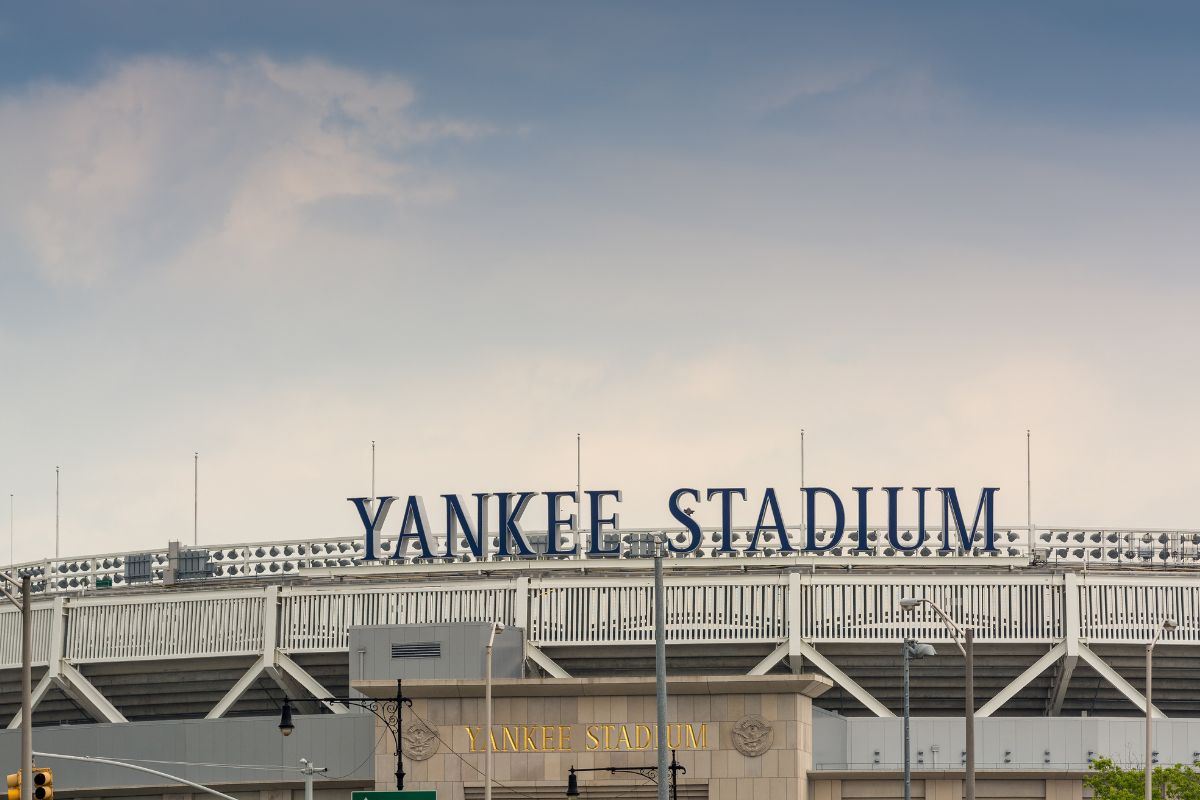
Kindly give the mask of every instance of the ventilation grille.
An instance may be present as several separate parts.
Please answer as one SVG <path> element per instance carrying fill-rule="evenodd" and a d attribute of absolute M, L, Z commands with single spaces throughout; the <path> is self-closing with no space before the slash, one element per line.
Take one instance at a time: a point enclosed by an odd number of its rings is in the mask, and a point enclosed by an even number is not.
<path fill-rule="evenodd" d="M 415 642 L 413 643 L 391 643 L 391 658 L 441 658 L 441 642 Z"/>

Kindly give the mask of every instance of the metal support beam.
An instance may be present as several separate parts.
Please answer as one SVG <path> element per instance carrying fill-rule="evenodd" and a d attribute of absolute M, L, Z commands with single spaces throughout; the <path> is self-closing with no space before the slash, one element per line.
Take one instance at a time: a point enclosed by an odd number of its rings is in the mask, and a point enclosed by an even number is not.
<path fill-rule="evenodd" d="M 1048 716 L 1055 717 L 1060 715 L 1072 675 L 1079 658 L 1077 655 L 1068 655 L 1063 658 L 1055 675 L 1054 681 L 1048 698 L 1046 712 Z"/>
<path fill-rule="evenodd" d="M 265 660 L 260 657 L 242 676 L 234 685 L 208 713 L 205 719 L 216 719 L 221 718 L 231 709 L 250 686 L 259 678 L 265 667 Z"/>
<path fill-rule="evenodd" d="M 1079 655 L 1085 662 L 1099 673 L 1104 679 L 1144 713 L 1146 709 L 1146 697 L 1140 693 L 1087 646 L 1080 644 L 1079 649 Z M 1152 716 L 1158 718 L 1165 718 L 1164 714 L 1152 704 L 1151 709 Z"/>
<path fill-rule="evenodd" d="M 874 713 L 877 717 L 893 717 L 897 716 L 808 643 L 793 637 L 792 641 L 793 647 L 801 655 L 806 658 L 852 696 Z"/>
<path fill-rule="evenodd" d="M 554 678 L 568 678 L 572 677 L 569 673 L 549 657 L 540 648 L 526 641 L 525 650 L 526 657 Z"/>
<path fill-rule="evenodd" d="M 52 678 L 61 691 L 83 708 L 95 722 L 120 723 L 128 721 L 124 716 L 86 677 L 64 659 L 60 661 L 58 675 Z"/>
<path fill-rule="evenodd" d="M 31 710 L 35 710 L 54 684 L 53 678 L 49 674 L 45 674 L 32 691 Z M 22 713 L 18 711 L 7 726 L 7 729 L 14 730 L 21 727 Z"/>
<path fill-rule="evenodd" d="M 785 641 L 749 671 L 748 675 L 767 675 L 773 667 L 785 658 L 789 656 L 790 646 L 790 641 Z"/>
<path fill-rule="evenodd" d="M 280 670 L 301 686 L 315 698 L 329 698 L 333 694 L 310 674 L 283 652 L 275 652 L 275 668 L 267 668 L 268 672 L 284 690 L 288 691 L 287 687 L 275 677 L 276 670 Z M 335 702 L 323 702 L 324 707 L 336 714 L 350 713 L 345 705 Z"/>
<path fill-rule="evenodd" d="M 976 718 L 989 717 L 1011 699 L 1033 680 L 1043 673 L 1048 667 L 1064 655 L 1066 651 L 1066 646 L 1065 642 L 1059 642 L 1009 684 L 1005 687 L 979 709 L 975 713 Z"/>

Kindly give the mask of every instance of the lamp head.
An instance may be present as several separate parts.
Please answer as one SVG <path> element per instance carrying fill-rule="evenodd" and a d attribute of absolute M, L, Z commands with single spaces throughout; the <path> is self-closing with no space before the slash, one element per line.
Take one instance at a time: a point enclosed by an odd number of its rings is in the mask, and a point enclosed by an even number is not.
<path fill-rule="evenodd" d="M 922 604 L 924 601 L 918 598 L 903 598 L 898 602 L 901 608 L 906 611 L 912 611 Z"/>
<path fill-rule="evenodd" d="M 928 643 L 918 642 L 913 645 L 912 650 L 912 654 L 914 658 L 922 658 L 936 656 L 936 651 L 934 646 Z"/>
<path fill-rule="evenodd" d="M 578 787 L 577 777 L 573 767 L 569 771 L 568 783 L 566 793 L 566 797 L 578 797 L 580 794 Z"/>
<path fill-rule="evenodd" d="M 494 629 L 497 633 L 505 631 L 505 626 L 502 622 L 496 621 L 492 623 Z"/>
<path fill-rule="evenodd" d="M 1169 631 L 1174 630 L 1178 627 L 1177 622 L 1173 619 L 1169 618 L 1162 621 L 1162 627 L 1164 631 Z"/>
<path fill-rule="evenodd" d="M 289 700 L 285 698 L 281 713 L 281 717 L 278 727 L 283 736 L 290 736 L 294 729 L 292 717 L 292 711 Z"/>

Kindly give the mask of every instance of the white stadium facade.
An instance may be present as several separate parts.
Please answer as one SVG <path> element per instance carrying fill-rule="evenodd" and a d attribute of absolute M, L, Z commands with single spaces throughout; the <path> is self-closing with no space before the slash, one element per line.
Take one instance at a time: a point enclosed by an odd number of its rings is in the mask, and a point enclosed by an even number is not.
<path fill-rule="evenodd" d="M 281 800 L 303 790 L 300 756 L 329 768 L 315 777 L 317 794 L 344 796 L 350 789 L 395 788 L 394 745 L 371 714 L 317 697 L 390 696 L 398 676 L 413 704 L 402 730 L 408 788 L 435 788 L 445 800 L 481 797 L 482 649 L 472 644 L 430 674 L 398 642 L 457 641 L 458 631 L 501 622 L 518 656 L 495 681 L 495 797 L 562 797 L 568 769 L 652 763 L 654 653 L 652 559 L 629 556 L 642 531 L 605 531 L 613 555 L 544 555 L 545 533 L 537 557 L 498 557 L 495 534 L 480 558 L 460 539 L 455 558 L 426 558 L 413 537 L 403 540 L 403 556 L 363 561 L 366 548 L 391 549 L 396 538 L 287 541 L 88 556 L 16 565 L 10 572 L 34 577 L 34 750 L 136 761 L 249 800 Z M 674 746 L 684 767 L 679 794 L 720 799 L 901 797 L 902 641 L 930 642 L 938 654 L 911 662 L 913 797 L 961 797 L 964 775 L 964 662 L 953 627 L 936 614 L 935 604 L 957 627 L 974 631 L 974 698 L 979 798 L 1080 798 L 1090 759 L 1103 755 L 1135 767 L 1144 758 L 1145 646 L 1166 619 L 1175 623 L 1154 648 L 1153 706 L 1156 762 L 1194 763 L 1200 749 L 1200 531 L 994 527 L 996 550 L 966 549 L 937 530 L 912 550 L 918 526 L 848 530 L 837 542 L 831 528 L 788 531 L 825 549 L 784 551 L 777 534 L 703 529 L 700 547 L 665 558 L 667 658 Z M 63 797 L 187 796 L 193 790 L 147 774 L 39 757 Z M 7 607 L 0 610 L 0 750 L 7 772 L 17 771 L 20 723 L 20 614 Z M 628 775 L 597 773 L 580 782 L 588 798 L 651 797 L 654 790 Z M 351 640 L 369 629 L 400 632 L 379 662 Z M 285 696 L 296 710 L 296 735 L 284 738 L 276 730 Z M 669 541 L 684 541 L 682 529 L 664 531 Z M 930 600 L 908 609 L 902 599 Z"/>

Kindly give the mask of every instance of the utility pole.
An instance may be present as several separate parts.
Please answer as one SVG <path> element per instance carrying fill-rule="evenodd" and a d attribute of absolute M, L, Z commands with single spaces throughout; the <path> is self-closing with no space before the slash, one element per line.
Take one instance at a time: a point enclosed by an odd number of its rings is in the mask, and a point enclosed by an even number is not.
<path fill-rule="evenodd" d="M 655 648 L 656 683 L 657 738 L 657 800 L 668 800 L 668 785 L 666 777 L 668 773 L 669 763 L 667 757 L 668 747 L 666 665 L 665 634 L 665 598 L 663 568 L 665 541 L 657 536 L 653 544 L 654 564 Z"/>
<path fill-rule="evenodd" d="M 31 604 L 32 592 L 30 575 L 23 575 L 19 583 L 14 577 L 0 572 L 0 577 L 12 584 L 20 587 L 20 600 L 7 590 L 0 580 L 0 593 L 16 606 L 21 612 L 21 742 L 21 800 L 32 800 L 33 781 L 32 718 L 32 625 Z"/>
<path fill-rule="evenodd" d="M 312 775 L 316 772 L 323 772 L 327 771 L 327 767 L 315 767 L 311 762 L 304 758 L 300 758 L 301 771 L 304 776 L 304 800 L 313 800 L 314 795 L 313 786 L 314 780 Z"/>
<path fill-rule="evenodd" d="M 973 653 L 974 631 L 973 627 L 965 627 L 963 631 L 965 671 L 965 747 L 966 751 L 965 778 L 965 800 L 975 800 L 976 794 L 975 755 L 975 704 L 973 680 Z"/>

